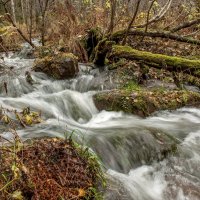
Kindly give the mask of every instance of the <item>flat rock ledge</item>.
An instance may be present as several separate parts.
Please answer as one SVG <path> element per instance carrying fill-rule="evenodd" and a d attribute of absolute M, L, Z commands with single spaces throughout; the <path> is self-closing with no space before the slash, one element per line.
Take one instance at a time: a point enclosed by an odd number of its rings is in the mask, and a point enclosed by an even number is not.
<path fill-rule="evenodd" d="M 180 90 L 164 91 L 160 89 L 156 90 L 150 91 L 146 89 L 140 90 L 132 90 L 132 91 L 120 89 L 115 89 L 117 90 L 113 90 L 99 93 L 94 95 L 93 99 L 96 106 L 99 110 L 116 111 L 122 111 L 126 113 L 131 113 L 142 117 L 146 117 L 157 111 L 164 110 L 174 110 L 186 106 L 198 106 L 200 103 L 200 93 L 184 90 Z"/>

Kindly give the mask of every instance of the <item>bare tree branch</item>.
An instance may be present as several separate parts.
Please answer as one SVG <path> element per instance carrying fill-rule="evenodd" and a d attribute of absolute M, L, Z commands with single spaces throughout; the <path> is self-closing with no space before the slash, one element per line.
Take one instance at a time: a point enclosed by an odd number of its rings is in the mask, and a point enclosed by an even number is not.
<path fill-rule="evenodd" d="M 149 21 L 150 13 L 155 1 L 157 0 L 153 0 L 151 3 L 150 7 L 149 7 L 147 15 L 147 19 L 145 29 L 145 33 L 146 33 L 148 29 Z M 141 40 L 141 42 L 144 40 L 145 36 L 146 35 L 144 35 Z"/>
<path fill-rule="evenodd" d="M 191 26 L 200 24 L 200 18 L 198 18 L 196 19 L 191 21 L 185 22 L 176 27 L 173 28 L 173 30 L 172 28 L 170 32 L 173 33 L 177 32 L 183 29 L 191 27 Z"/>
<path fill-rule="evenodd" d="M 167 2 L 163 7 L 160 12 L 151 19 L 148 21 L 148 25 L 149 25 L 158 21 L 162 19 L 169 9 L 171 5 L 173 0 L 168 0 Z M 143 28 L 147 25 L 145 24 L 147 23 L 136 26 L 132 26 L 135 28 Z"/>
<path fill-rule="evenodd" d="M 200 45 L 200 40 L 192 39 L 187 37 L 179 36 L 181 35 L 171 33 L 167 31 L 166 32 L 152 31 L 145 32 L 144 30 L 130 30 L 127 34 L 127 36 L 139 36 L 156 37 L 169 39 L 174 40 L 179 42 L 183 42 L 196 45 Z M 115 41 L 116 40 L 121 40 L 123 37 L 125 33 L 126 35 L 126 30 L 122 30 L 124 31 L 119 31 L 113 34 L 111 38 L 111 39 Z"/>
<path fill-rule="evenodd" d="M 17 26 L 13 20 L 10 14 L 9 13 L 8 8 L 7 10 L 6 4 L 11 0 L 7 0 L 5 3 L 3 0 L 0 0 L 0 2 L 3 6 L 7 17 L 9 21 L 13 26 L 15 28 L 16 28 L 17 31 L 24 40 L 25 41 L 30 44 L 34 49 L 35 47 L 35 46 L 23 33 Z"/>
<path fill-rule="evenodd" d="M 124 36 L 124 38 L 122 42 L 122 45 L 125 45 L 126 44 L 126 40 L 129 32 L 132 26 L 132 25 L 134 22 L 136 18 L 139 8 L 141 1 L 142 0 L 137 0 L 136 7 L 134 14 L 131 21 L 130 22 L 128 27 Z"/>

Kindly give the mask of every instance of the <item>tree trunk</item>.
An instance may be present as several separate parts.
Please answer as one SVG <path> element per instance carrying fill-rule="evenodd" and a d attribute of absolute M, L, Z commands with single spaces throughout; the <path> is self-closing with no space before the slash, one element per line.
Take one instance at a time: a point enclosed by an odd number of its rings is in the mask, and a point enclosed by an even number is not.
<path fill-rule="evenodd" d="M 186 28 L 191 27 L 191 26 L 200 24 L 200 17 L 196 19 L 191 21 L 185 22 L 176 27 L 170 30 L 172 31 L 169 31 L 173 33 Z"/>
<path fill-rule="evenodd" d="M 28 27 L 29 31 L 29 40 L 32 41 L 32 37 L 33 25 L 33 1 L 31 1 L 33 0 L 29 1 L 29 14 L 30 12 L 29 17 L 29 29 Z"/>
<path fill-rule="evenodd" d="M 112 34 L 113 32 L 115 22 L 116 8 L 117 1 L 115 0 L 111 0 L 111 13 L 110 24 L 108 29 L 108 33 Z"/>
<path fill-rule="evenodd" d="M 154 67 L 161 69 L 165 69 L 170 71 L 174 71 L 187 73 L 193 75 L 197 77 L 200 77 L 200 60 L 191 60 L 179 57 L 163 55 L 161 54 L 154 54 L 149 52 L 136 50 L 128 46 L 124 46 L 114 45 L 110 54 L 109 59 L 115 60 L 118 59 L 123 58 L 133 60 L 137 60 Z"/>
<path fill-rule="evenodd" d="M 124 37 L 122 43 L 123 46 L 124 44 L 125 46 L 126 42 L 127 37 L 132 25 L 134 22 L 137 16 L 137 15 L 141 1 L 142 0 L 137 0 L 135 11 L 131 20 L 126 31 L 125 32 Z"/>
<path fill-rule="evenodd" d="M 46 29 L 45 31 L 46 25 L 45 27 L 46 13 L 48 8 L 49 2 L 49 0 L 44 0 L 46 1 L 42 0 L 38 0 L 39 5 L 41 14 L 41 36 L 42 46 L 46 45 L 45 44 L 45 37 Z"/>
<path fill-rule="evenodd" d="M 98 65 L 96 66 L 101 67 L 105 65 L 105 60 L 108 52 L 112 49 L 112 45 L 115 44 L 111 41 L 108 41 L 106 37 L 105 39 L 101 40 L 98 44 L 95 49 L 96 50 L 95 53 L 95 57 L 93 61 L 95 65 Z"/>
<path fill-rule="evenodd" d="M 21 0 L 21 8 L 23 20 L 24 25 L 26 23 L 25 18 L 24 8 L 24 4 L 23 0 Z"/>
<path fill-rule="evenodd" d="M 11 6 L 13 19 L 13 20 L 16 25 L 16 18 L 15 9 L 15 5 L 14 0 L 11 0 Z"/>

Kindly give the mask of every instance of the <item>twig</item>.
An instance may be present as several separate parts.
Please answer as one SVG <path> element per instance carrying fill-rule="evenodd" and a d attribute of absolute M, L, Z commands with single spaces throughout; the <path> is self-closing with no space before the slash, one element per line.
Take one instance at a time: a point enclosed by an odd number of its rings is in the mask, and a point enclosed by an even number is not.
<path fill-rule="evenodd" d="M 126 44 L 126 40 L 129 32 L 132 26 L 132 25 L 134 22 L 136 18 L 139 8 L 141 1 L 142 0 L 137 0 L 136 7 L 134 14 L 130 23 L 129 24 L 129 25 L 125 33 L 124 40 L 123 38 L 122 45 L 125 45 Z"/>
<path fill-rule="evenodd" d="M 154 0 L 152 1 L 147 14 L 147 17 L 145 29 L 145 33 L 147 33 L 149 21 L 150 13 L 155 1 L 157 0 Z M 146 35 L 144 35 L 141 40 L 141 42 L 144 40 L 145 36 Z"/>

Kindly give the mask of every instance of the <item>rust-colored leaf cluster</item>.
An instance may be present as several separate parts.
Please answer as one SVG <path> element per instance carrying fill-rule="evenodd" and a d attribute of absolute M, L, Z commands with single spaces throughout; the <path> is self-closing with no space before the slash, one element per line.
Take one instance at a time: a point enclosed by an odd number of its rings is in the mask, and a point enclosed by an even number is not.
<path fill-rule="evenodd" d="M 52 200 L 65 199 L 69 200 L 71 199 L 75 200 L 84 199 L 93 199 L 89 188 L 93 188 L 97 182 L 97 170 L 90 165 L 89 156 L 84 156 L 84 150 L 80 147 L 76 146 L 71 140 L 63 140 L 55 138 L 45 138 L 43 139 L 39 139 L 32 141 L 28 144 L 24 145 L 22 149 L 13 154 L 13 147 L 5 147 L 0 148 L 1 157 L 0 158 L 0 200 L 15 199 L 19 197 L 22 199 L 39 200 Z"/>
<path fill-rule="evenodd" d="M 25 126 L 30 126 L 34 124 L 41 123 L 42 121 L 41 117 L 41 113 L 39 112 L 34 112 L 30 110 L 30 107 L 24 108 L 21 112 L 16 110 L 5 108 L 1 107 L 3 108 L 0 108 L 0 122 L 2 122 L 5 124 L 7 124 L 14 128 L 15 128 L 18 126 L 27 127 Z"/>

